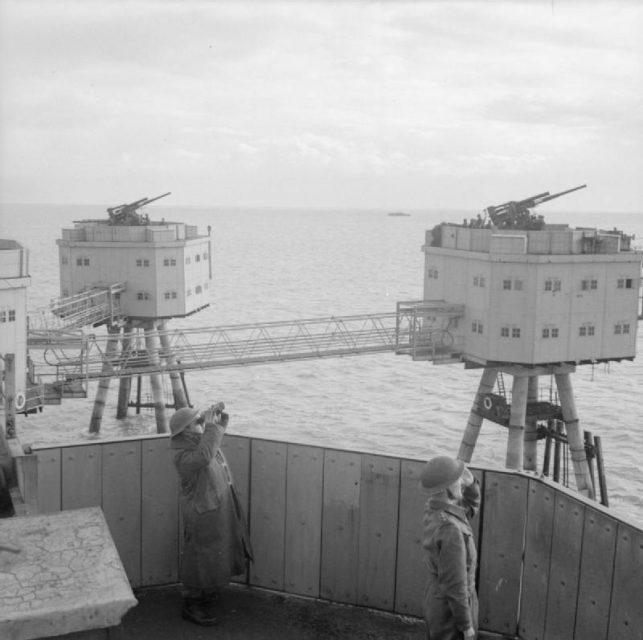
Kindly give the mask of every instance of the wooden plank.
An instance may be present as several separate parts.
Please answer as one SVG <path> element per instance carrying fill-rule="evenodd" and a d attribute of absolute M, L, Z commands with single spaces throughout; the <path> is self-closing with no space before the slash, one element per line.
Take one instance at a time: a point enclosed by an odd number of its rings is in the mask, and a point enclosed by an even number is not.
<path fill-rule="evenodd" d="M 137 588 L 141 583 L 141 443 L 133 439 L 129 442 L 102 444 L 102 508 L 111 534 L 131 585 Z"/>
<path fill-rule="evenodd" d="M 321 597 L 338 602 L 356 604 L 357 596 L 360 502 L 361 454 L 326 449 L 324 459 L 324 482 L 322 531 Z"/>
<path fill-rule="evenodd" d="M 610 608 L 610 602 L 617 529 L 617 524 L 609 515 L 586 506 L 585 514 L 579 584 L 578 611 L 582 614 L 577 617 L 574 640 L 602 640 L 607 637 Z M 643 581 L 638 588 L 643 588 Z"/>
<path fill-rule="evenodd" d="M 553 488 L 537 480 L 530 480 L 528 492 L 527 521 L 525 536 L 525 552 L 523 570 L 522 592 L 519 623 L 520 637 L 526 640 L 541 640 L 544 636 L 548 584 L 550 576 L 550 560 L 555 498 L 555 492 Z"/>
<path fill-rule="evenodd" d="M 250 512 L 249 506 L 250 492 L 250 465 L 251 439 L 243 436 L 225 435 L 221 449 L 224 454 L 233 478 L 234 486 L 242 508 L 250 526 L 248 515 Z M 244 574 L 232 578 L 232 582 L 248 584 L 248 570 Z"/>
<path fill-rule="evenodd" d="M 62 510 L 96 506 L 101 506 L 102 498 L 102 479 L 101 444 L 63 447 L 61 453 L 62 477 Z"/>
<path fill-rule="evenodd" d="M 288 445 L 287 462 L 286 524 L 285 533 L 285 588 L 287 592 L 313 597 L 319 597 L 321 550 L 321 534 L 323 471 L 324 452 L 322 448 L 296 445 Z"/>
<path fill-rule="evenodd" d="M 280 590 L 284 589 L 285 526 L 287 443 L 252 440 L 252 453 L 250 517 L 252 523 L 251 536 L 255 559 L 250 569 L 250 581 L 253 585 Z"/>
<path fill-rule="evenodd" d="M 37 498 L 38 512 L 42 514 L 59 512 L 62 507 L 62 500 L 61 481 L 62 477 L 61 466 L 61 448 L 53 448 L 51 449 L 43 449 L 38 451 L 37 490 L 38 494 Z"/>
<path fill-rule="evenodd" d="M 561 492 L 557 492 L 555 502 L 553 531 L 551 549 L 551 565 L 545 626 L 545 636 L 550 640 L 568 640 L 574 637 L 574 630 L 577 607 L 581 547 L 583 534 L 584 506 L 581 502 Z"/>
<path fill-rule="evenodd" d="M 641 595 L 643 591 L 643 532 L 620 522 L 617 532 L 613 587 L 608 637 L 611 640 L 643 640 L 643 608 L 641 604 Z"/>
<path fill-rule="evenodd" d="M 248 514 L 250 491 L 250 461 L 251 439 L 241 436 L 225 435 L 221 449 L 225 456 L 230 470 L 232 474 L 235 488 L 238 496 L 245 510 Z"/>
<path fill-rule="evenodd" d="M 179 526 L 178 479 L 169 445 L 169 438 L 165 437 L 155 440 L 142 440 L 141 461 L 142 474 L 141 485 L 141 533 L 143 542 L 141 552 L 141 586 L 168 584 L 178 581 L 179 545 Z"/>
<path fill-rule="evenodd" d="M 425 463 L 414 461 L 402 460 L 400 475 L 400 498 L 395 608 L 396 612 L 405 615 L 422 616 L 422 600 L 426 579 L 426 568 L 423 560 L 422 539 L 422 518 L 424 506 L 428 499 L 428 495 L 419 489 L 418 485 L 420 476 Z"/>
<path fill-rule="evenodd" d="M 365 454 L 362 458 L 361 475 L 359 544 L 357 598 L 358 604 L 368 607 L 390 611 L 394 608 L 400 478 L 400 459 Z"/>
<path fill-rule="evenodd" d="M 527 478 L 496 472 L 486 472 L 483 505 L 481 547 L 478 591 L 480 604 L 479 623 L 481 629 L 515 636 L 517 629 L 524 530 L 526 518 L 527 492 Z"/>

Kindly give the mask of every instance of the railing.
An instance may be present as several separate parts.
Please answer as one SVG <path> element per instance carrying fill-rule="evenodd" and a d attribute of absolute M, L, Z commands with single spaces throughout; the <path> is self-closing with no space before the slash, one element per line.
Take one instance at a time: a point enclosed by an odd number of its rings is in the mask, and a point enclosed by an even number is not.
<path fill-rule="evenodd" d="M 409 615 L 420 615 L 424 576 L 421 542 L 421 518 L 425 497 L 417 488 L 422 461 L 227 435 L 223 446 L 247 511 L 256 561 L 242 580 L 250 585 Z M 554 638 L 593 640 L 640 638 L 643 621 L 640 597 L 643 580 L 643 531 L 613 516 L 608 510 L 534 475 L 478 469 L 474 471 L 483 486 L 482 510 L 473 523 L 480 555 L 478 583 L 481 629 L 531 640 Z M 167 436 L 149 437 L 38 449 L 33 455 L 16 455 L 19 483 L 28 507 L 45 513 L 88 506 L 101 506 L 131 583 L 136 587 L 177 582 L 180 543 L 177 483 Z"/>
<path fill-rule="evenodd" d="M 340 357 L 388 351 L 416 356 L 422 353 L 422 359 L 451 360 L 458 357 L 461 345 L 456 344 L 447 329 L 450 321 L 462 315 L 462 306 L 442 303 L 410 303 L 399 303 L 397 312 L 319 318 L 187 329 L 146 331 L 125 334 L 61 336 L 59 343 L 54 338 L 49 345 L 40 337 L 40 344 L 47 347 L 42 366 L 53 367 L 59 380 L 87 380 L 236 366 L 317 358 Z M 146 342 L 147 336 L 160 343 L 157 353 L 151 353 Z M 120 348 L 107 349 L 110 342 L 120 342 Z M 38 374 L 45 375 L 45 370 L 41 369 Z"/>

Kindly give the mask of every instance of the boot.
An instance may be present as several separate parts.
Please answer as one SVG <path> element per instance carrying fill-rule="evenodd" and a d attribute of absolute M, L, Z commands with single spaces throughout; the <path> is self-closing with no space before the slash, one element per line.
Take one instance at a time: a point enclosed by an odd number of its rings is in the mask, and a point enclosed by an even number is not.
<path fill-rule="evenodd" d="M 201 626 L 212 626 L 218 624 L 219 620 L 214 616 L 210 610 L 210 607 L 205 606 L 200 599 L 190 598 L 185 598 L 182 611 L 182 616 L 183 618 Z"/>

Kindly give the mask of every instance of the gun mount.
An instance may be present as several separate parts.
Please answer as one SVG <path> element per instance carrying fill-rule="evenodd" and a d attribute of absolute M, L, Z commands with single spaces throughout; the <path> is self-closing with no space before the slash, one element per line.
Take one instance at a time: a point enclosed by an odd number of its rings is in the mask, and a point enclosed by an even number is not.
<path fill-rule="evenodd" d="M 137 226 L 150 224 L 149 217 L 145 214 L 139 214 L 136 210 L 144 206 L 172 194 L 168 192 L 159 196 L 152 198 L 143 198 L 134 202 L 113 207 L 107 209 L 109 216 L 109 224 L 113 226 Z"/>
<path fill-rule="evenodd" d="M 511 201 L 495 206 L 489 206 L 484 210 L 493 225 L 500 228 L 507 228 L 528 230 L 531 229 L 535 230 L 542 229 L 544 225 L 544 217 L 533 214 L 530 210 L 536 206 L 543 203 L 586 187 L 586 185 L 583 185 L 552 195 L 548 192 L 541 193 L 520 201 Z"/>

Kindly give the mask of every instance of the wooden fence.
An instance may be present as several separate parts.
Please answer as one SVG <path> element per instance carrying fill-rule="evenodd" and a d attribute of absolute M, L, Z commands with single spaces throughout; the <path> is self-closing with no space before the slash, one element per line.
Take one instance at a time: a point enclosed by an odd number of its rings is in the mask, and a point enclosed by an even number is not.
<path fill-rule="evenodd" d="M 421 546 L 421 519 L 425 496 L 416 488 L 423 461 L 227 435 L 223 447 L 247 512 L 256 559 L 242 581 L 250 585 L 420 617 L 425 570 Z M 480 628 L 532 640 L 643 639 L 643 532 L 614 517 L 605 509 L 547 481 L 526 474 L 473 469 L 483 486 L 483 506 L 474 523 L 479 555 Z M 42 449 L 16 459 L 22 495 L 32 510 L 42 513 L 91 506 L 101 506 L 133 588 L 177 582 L 180 545 L 177 482 L 166 435 L 119 441 L 105 441 Z"/>

